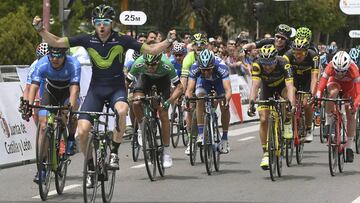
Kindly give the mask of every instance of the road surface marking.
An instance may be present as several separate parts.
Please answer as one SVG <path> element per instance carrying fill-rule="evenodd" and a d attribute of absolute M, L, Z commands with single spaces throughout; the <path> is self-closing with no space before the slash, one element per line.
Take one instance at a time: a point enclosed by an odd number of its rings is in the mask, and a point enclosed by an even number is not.
<path fill-rule="evenodd" d="M 245 134 L 254 132 L 259 131 L 259 125 L 255 125 L 251 126 L 237 129 L 235 130 L 230 130 L 229 133 L 228 137 L 229 136 L 231 137 L 243 135 Z"/>
<path fill-rule="evenodd" d="M 251 137 L 247 137 L 237 140 L 238 141 L 245 141 L 250 140 L 256 138 L 253 136 L 249 136 Z"/>
<path fill-rule="evenodd" d="M 64 187 L 64 191 L 70 190 L 74 188 L 80 187 L 82 185 L 78 184 L 74 184 L 72 185 L 66 186 Z M 57 194 L 56 190 L 52 190 L 54 191 L 50 191 L 48 194 L 48 196 L 52 196 Z M 40 199 L 40 195 L 36 196 L 33 197 L 31 198 Z"/>
<path fill-rule="evenodd" d="M 145 167 L 145 162 L 144 164 L 137 165 L 135 166 L 130 167 L 132 168 L 141 168 Z"/>

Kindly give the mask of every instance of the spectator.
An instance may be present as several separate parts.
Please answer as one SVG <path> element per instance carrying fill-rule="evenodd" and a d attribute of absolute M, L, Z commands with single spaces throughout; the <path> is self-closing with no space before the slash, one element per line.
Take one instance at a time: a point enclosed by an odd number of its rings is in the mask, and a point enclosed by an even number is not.
<path fill-rule="evenodd" d="M 146 43 L 149 44 L 153 44 L 153 42 L 156 42 L 157 36 L 157 35 L 156 31 L 151 30 L 151 31 L 148 32 L 147 35 Z"/>
<path fill-rule="evenodd" d="M 183 41 L 182 39 L 183 43 L 185 43 L 185 45 L 191 44 L 191 34 L 189 32 L 185 32 L 183 35 Z"/>
<path fill-rule="evenodd" d="M 163 41 L 164 37 L 164 34 L 162 32 L 158 31 L 157 32 L 156 42 L 160 42 Z"/>

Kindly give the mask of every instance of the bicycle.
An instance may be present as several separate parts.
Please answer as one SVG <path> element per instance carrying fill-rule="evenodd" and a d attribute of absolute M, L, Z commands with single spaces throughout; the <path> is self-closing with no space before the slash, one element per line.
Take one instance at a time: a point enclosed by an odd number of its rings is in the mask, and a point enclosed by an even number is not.
<path fill-rule="evenodd" d="M 204 139 L 203 144 L 204 158 L 207 174 L 211 175 L 213 171 L 213 167 L 216 171 L 220 171 L 220 151 L 219 147 L 221 143 L 221 136 L 219 132 L 218 121 L 218 117 L 216 113 L 216 109 L 215 100 L 221 100 L 225 98 L 224 96 L 220 96 L 206 95 L 208 96 L 192 98 L 188 98 L 189 101 L 196 100 L 205 100 L 204 119 Z"/>
<path fill-rule="evenodd" d="M 294 116 L 292 120 L 293 121 L 292 125 L 294 134 L 293 139 L 289 140 L 287 138 L 286 143 L 286 160 L 287 166 L 291 165 L 294 148 L 295 148 L 296 154 L 296 158 L 297 164 L 301 164 L 303 158 L 304 146 L 304 138 L 306 135 L 306 125 L 305 121 L 304 102 L 305 98 L 308 102 L 309 101 L 308 97 L 310 96 L 311 98 L 311 93 L 302 91 L 297 91 L 296 94 L 296 111 Z"/>
<path fill-rule="evenodd" d="M 170 129 L 171 141 L 174 148 L 175 148 L 179 145 L 178 144 L 180 137 L 180 133 L 181 135 L 183 144 L 185 145 L 183 146 L 187 146 L 189 139 L 187 135 L 187 131 L 184 119 L 184 113 L 182 109 L 182 104 L 183 100 L 181 96 L 173 107 L 172 112 L 170 118 Z"/>
<path fill-rule="evenodd" d="M 321 101 L 328 102 L 333 102 L 335 103 L 333 112 L 334 118 L 330 126 L 327 126 L 326 133 L 327 131 L 328 143 L 327 141 L 328 148 L 329 168 L 331 176 L 335 176 L 337 165 L 340 173 L 344 172 L 343 171 L 346 154 L 345 147 L 347 143 L 347 133 L 343 110 L 343 105 L 348 104 L 353 108 L 354 106 L 352 98 L 347 99 L 335 98 L 315 98 L 315 102 Z M 331 132 L 336 132 L 333 136 Z"/>
<path fill-rule="evenodd" d="M 55 176 L 55 185 L 58 196 L 62 194 L 65 186 L 67 172 L 67 168 L 71 161 L 68 155 L 66 155 L 66 147 L 67 140 L 69 133 L 68 128 L 68 124 L 64 123 L 63 119 L 62 110 L 69 110 L 69 107 L 60 105 L 58 106 L 36 105 L 32 105 L 27 102 L 29 101 L 21 99 L 22 104 L 25 104 L 26 108 L 38 108 L 47 110 L 49 112 L 47 115 L 47 123 L 44 135 L 40 137 L 40 130 L 37 130 L 36 141 L 36 159 L 38 174 L 39 182 L 38 182 L 40 198 L 44 201 L 47 199 L 49 191 L 52 178 L 51 172 L 53 172 Z"/>
<path fill-rule="evenodd" d="M 267 100 L 252 101 L 251 105 L 256 104 L 269 106 L 270 114 L 268 119 L 267 140 L 267 150 L 269 154 L 269 171 L 271 180 L 275 182 L 275 175 L 277 174 L 278 178 L 282 176 L 282 161 L 284 154 L 284 142 L 282 134 L 283 132 L 284 126 L 282 109 L 282 105 L 290 103 L 286 100 L 280 99 L 274 99 L 274 97 L 271 97 Z"/>
<path fill-rule="evenodd" d="M 157 94 L 157 90 L 155 86 L 153 86 L 149 97 L 148 95 L 144 96 L 135 98 L 131 101 L 141 101 L 144 109 L 144 116 L 140 125 L 141 130 L 142 134 L 142 145 L 144 157 L 145 164 L 148 176 L 151 181 L 155 180 L 157 168 L 161 177 L 164 177 L 165 173 L 165 169 L 163 165 L 164 144 L 163 143 L 160 122 L 157 116 L 157 112 L 154 106 L 162 101 L 162 96 Z"/>
<path fill-rule="evenodd" d="M 118 120 L 119 118 L 116 109 L 114 113 L 109 113 L 109 103 L 105 101 L 106 112 L 75 111 L 70 114 L 86 114 L 90 116 L 93 121 L 93 125 L 89 135 L 89 138 L 87 143 L 86 150 L 83 167 L 83 192 L 84 202 L 95 202 L 96 198 L 97 192 L 98 187 L 101 187 L 101 191 L 102 197 L 103 202 L 110 202 L 112 198 L 115 184 L 116 170 L 113 170 L 108 167 L 109 165 L 112 143 L 112 132 L 108 130 L 108 125 L 109 117 L 115 117 L 116 130 L 119 131 Z M 87 181 L 88 177 L 92 178 L 94 184 L 90 187 L 87 187 Z M 94 169 L 89 168 L 88 160 L 93 159 Z M 105 117 L 105 121 L 101 121 L 100 119 L 101 115 Z M 103 126 L 103 130 L 100 130 L 100 126 Z"/>
<path fill-rule="evenodd" d="M 132 157 L 134 162 L 137 162 L 138 158 L 140 153 L 141 145 L 139 141 L 139 137 L 140 135 L 138 133 L 139 125 L 136 119 L 135 118 L 134 125 L 134 131 L 131 136 L 132 137 L 131 140 L 132 153 Z"/>

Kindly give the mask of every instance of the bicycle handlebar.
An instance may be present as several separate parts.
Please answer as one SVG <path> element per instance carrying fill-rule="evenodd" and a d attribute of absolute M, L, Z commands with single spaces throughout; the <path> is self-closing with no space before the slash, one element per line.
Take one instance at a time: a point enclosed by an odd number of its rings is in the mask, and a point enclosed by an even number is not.
<path fill-rule="evenodd" d="M 354 103 L 352 98 L 342 99 L 344 98 L 314 98 L 315 102 L 319 101 L 332 102 L 339 104 L 344 104 L 349 103 L 352 108 L 354 107 Z"/>
<path fill-rule="evenodd" d="M 254 104 L 265 105 L 274 105 L 278 103 L 283 103 L 288 104 L 289 102 L 288 100 L 284 100 L 282 99 L 276 100 L 272 98 L 267 99 L 269 100 L 262 100 L 254 101 L 250 101 Z"/>
<path fill-rule="evenodd" d="M 186 98 L 187 101 L 191 101 L 202 100 L 218 100 L 223 99 L 226 97 L 222 95 L 223 96 L 210 96 L 196 97 Z"/>

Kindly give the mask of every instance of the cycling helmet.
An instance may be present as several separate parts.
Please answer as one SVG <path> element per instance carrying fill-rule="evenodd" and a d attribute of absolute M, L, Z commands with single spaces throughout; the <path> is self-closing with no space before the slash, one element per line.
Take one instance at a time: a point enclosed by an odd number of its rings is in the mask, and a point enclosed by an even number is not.
<path fill-rule="evenodd" d="M 179 53 L 185 55 L 187 52 L 187 50 L 184 43 L 175 43 L 173 46 L 172 50 L 170 51 L 174 54 Z"/>
<path fill-rule="evenodd" d="M 360 54 L 360 50 L 356 48 L 351 48 L 349 52 L 349 54 L 351 58 L 354 62 L 357 62 L 358 59 Z"/>
<path fill-rule="evenodd" d="M 301 27 L 297 29 L 296 32 L 296 38 L 302 37 L 306 38 L 310 41 L 311 41 L 312 33 L 312 32 L 309 28 L 305 27 Z"/>
<path fill-rule="evenodd" d="M 103 4 L 100 5 L 96 7 L 92 10 L 92 20 L 97 19 L 112 19 L 112 20 L 116 17 L 116 13 L 114 9 L 110 6 Z"/>
<path fill-rule="evenodd" d="M 292 34 L 291 27 L 285 24 L 281 24 L 277 26 L 275 30 L 275 34 L 279 34 L 287 38 L 290 38 L 291 34 Z"/>
<path fill-rule="evenodd" d="M 156 63 L 160 61 L 162 56 L 162 53 L 155 55 L 148 54 L 144 54 L 143 57 L 146 64 L 152 64 Z"/>
<path fill-rule="evenodd" d="M 340 51 L 336 53 L 333 58 L 332 61 L 335 71 L 340 72 L 345 72 L 347 71 L 349 67 L 351 62 L 351 58 L 349 54 L 347 52 L 343 51 Z"/>
<path fill-rule="evenodd" d="M 205 34 L 201 33 L 197 33 L 193 35 L 192 38 L 192 43 L 198 45 L 203 45 L 207 43 L 207 38 Z"/>
<path fill-rule="evenodd" d="M 43 56 L 48 54 L 49 52 L 48 48 L 48 44 L 46 43 L 41 43 L 37 46 L 36 50 L 36 54 L 37 58 L 39 58 L 43 57 Z"/>
<path fill-rule="evenodd" d="M 197 57 L 197 61 L 200 69 L 209 69 L 214 67 L 215 60 L 215 56 L 213 52 L 207 49 L 203 49 L 205 50 L 201 51 Z"/>
<path fill-rule="evenodd" d="M 134 51 L 132 56 L 134 60 L 135 60 L 141 56 L 141 53 L 136 51 Z"/>
<path fill-rule="evenodd" d="M 275 59 L 276 55 L 277 57 L 278 52 L 274 45 L 272 44 L 267 44 L 269 45 L 264 45 L 264 46 L 260 48 L 259 57 L 263 59 Z"/>
<path fill-rule="evenodd" d="M 328 53 L 333 55 L 334 54 L 336 53 L 338 49 L 336 45 L 331 45 L 327 47 L 327 51 Z"/>
<path fill-rule="evenodd" d="M 49 54 L 53 57 L 58 57 L 56 58 L 64 57 L 66 55 L 66 51 L 68 50 L 67 48 L 63 48 L 51 47 L 49 45 Z"/>
<path fill-rule="evenodd" d="M 309 42 L 308 38 L 302 37 L 296 37 L 292 44 L 292 48 L 295 49 L 302 49 L 307 50 L 310 46 L 310 40 Z"/>

